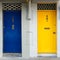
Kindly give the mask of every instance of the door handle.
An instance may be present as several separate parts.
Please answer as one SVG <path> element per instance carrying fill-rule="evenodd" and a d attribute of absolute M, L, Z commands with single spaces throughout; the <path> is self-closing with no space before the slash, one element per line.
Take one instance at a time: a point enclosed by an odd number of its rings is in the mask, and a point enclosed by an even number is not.
<path fill-rule="evenodd" d="M 51 29 L 48 27 L 43 28 L 46 30 L 47 30 Z"/>

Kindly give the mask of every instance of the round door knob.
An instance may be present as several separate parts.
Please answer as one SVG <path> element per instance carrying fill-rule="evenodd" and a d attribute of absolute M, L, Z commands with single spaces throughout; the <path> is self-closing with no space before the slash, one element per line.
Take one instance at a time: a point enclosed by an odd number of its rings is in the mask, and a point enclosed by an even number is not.
<path fill-rule="evenodd" d="M 53 32 L 53 34 L 56 34 L 56 32 Z"/>

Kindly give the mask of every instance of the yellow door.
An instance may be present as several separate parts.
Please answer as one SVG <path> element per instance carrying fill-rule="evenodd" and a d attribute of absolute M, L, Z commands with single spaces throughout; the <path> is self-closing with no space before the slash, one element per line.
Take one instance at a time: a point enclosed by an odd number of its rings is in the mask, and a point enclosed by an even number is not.
<path fill-rule="evenodd" d="M 38 20 L 37 18 L 38 22 L 37 20 L 38 27 L 37 29 L 38 31 L 38 54 L 56 54 L 57 47 L 55 46 L 57 45 L 56 38 L 56 10 L 37 10 L 37 16 Z"/>

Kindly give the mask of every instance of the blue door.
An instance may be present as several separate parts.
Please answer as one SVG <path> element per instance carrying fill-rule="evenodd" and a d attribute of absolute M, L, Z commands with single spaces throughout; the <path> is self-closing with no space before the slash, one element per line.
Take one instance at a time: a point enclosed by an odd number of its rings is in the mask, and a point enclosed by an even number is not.
<path fill-rule="evenodd" d="M 3 53 L 22 53 L 22 39 L 21 36 L 22 38 L 21 29 L 21 10 L 5 10 L 7 11 L 3 11 Z"/>

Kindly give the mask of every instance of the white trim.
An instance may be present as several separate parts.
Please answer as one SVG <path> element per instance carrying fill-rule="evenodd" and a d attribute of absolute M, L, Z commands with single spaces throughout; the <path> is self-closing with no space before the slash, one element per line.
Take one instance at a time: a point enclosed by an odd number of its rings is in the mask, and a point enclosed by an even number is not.
<path fill-rule="evenodd" d="M 20 0 L 3 0 L 0 2 L 5 3 L 21 3 L 26 1 Z"/>
<path fill-rule="evenodd" d="M 56 57 L 58 55 L 56 54 L 38 54 L 38 56 L 47 57 Z"/>
<path fill-rule="evenodd" d="M 58 1 L 56 0 L 32 0 L 32 2 L 37 3 L 54 3 Z"/>
<path fill-rule="evenodd" d="M 37 57 L 37 3 L 32 3 L 31 8 L 31 14 L 30 27 L 30 40 L 29 38 L 30 42 L 30 57 Z"/>
<path fill-rule="evenodd" d="M 60 57 L 60 0 L 57 2 L 57 57 Z"/>
<path fill-rule="evenodd" d="M 3 57 L 22 57 L 22 53 L 5 53 L 4 52 Z"/>
<path fill-rule="evenodd" d="M 27 58 L 30 57 L 30 45 L 29 32 L 29 27 L 30 29 L 29 24 L 30 24 L 28 19 L 27 18 L 28 14 L 27 16 L 28 12 L 27 14 L 27 4 L 26 3 L 22 3 L 22 56 L 23 58 Z"/>
<path fill-rule="evenodd" d="M 4 56 L 3 55 L 3 17 L 2 6 L 2 2 L 0 2 L 0 57 Z"/>

